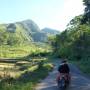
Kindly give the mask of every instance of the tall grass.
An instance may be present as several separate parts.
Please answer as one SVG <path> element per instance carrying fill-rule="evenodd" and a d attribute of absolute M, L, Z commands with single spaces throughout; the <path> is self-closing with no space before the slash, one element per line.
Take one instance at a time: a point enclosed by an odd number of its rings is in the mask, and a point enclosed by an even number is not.
<path fill-rule="evenodd" d="M 46 77 L 48 74 L 51 69 L 52 71 L 53 65 L 49 63 L 45 64 L 43 62 L 43 64 L 37 67 L 34 67 L 30 69 L 25 72 L 19 77 L 17 79 L 9 78 L 8 78 L 4 80 L 1 81 L 3 82 L 0 82 L 0 90 L 34 90 L 35 85 L 42 79 Z"/>

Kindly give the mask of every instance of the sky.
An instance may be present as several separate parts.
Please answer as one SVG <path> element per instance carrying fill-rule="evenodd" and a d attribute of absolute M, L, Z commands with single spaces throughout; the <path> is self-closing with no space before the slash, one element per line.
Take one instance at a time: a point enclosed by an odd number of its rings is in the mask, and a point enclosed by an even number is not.
<path fill-rule="evenodd" d="M 34 21 L 40 28 L 41 29 L 45 27 L 47 27 L 55 29 L 62 31 L 66 28 L 66 26 L 72 18 L 73 18 L 78 15 L 82 14 L 84 11 L 84 7 L 82 1 L 83 0 L 0 0 L 0 23 L 13 23 L 13 22 L 25 20 L 30 19 Z"/>

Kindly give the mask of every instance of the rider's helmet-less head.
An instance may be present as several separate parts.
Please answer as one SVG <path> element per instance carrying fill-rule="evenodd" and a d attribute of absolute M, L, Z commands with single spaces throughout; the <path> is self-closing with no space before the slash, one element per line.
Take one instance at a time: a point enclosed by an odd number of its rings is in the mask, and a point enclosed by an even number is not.
<path fill-rule="evenodd" d="M 67 63 L 67 61 L 68 60 L 64 59 L 60 62 L 63 63 Z"/>

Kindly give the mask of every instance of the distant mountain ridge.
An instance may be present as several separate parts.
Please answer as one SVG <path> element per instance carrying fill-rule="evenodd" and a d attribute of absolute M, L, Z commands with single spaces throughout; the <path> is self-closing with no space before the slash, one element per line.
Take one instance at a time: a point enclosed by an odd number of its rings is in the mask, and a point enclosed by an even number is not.
<path fill-rule="evenodd" d="M 24 21 L 12 23 L 4 24 L 0 24 L 0 36 L 1 34 L 0 39 L 0 43 L 9 44 L 15 43 L 19 43 L 32 42 L 32 41 L 37 42 L 46 42 L 48 37 L 48 33 L 49 34 L 55 35 L 59 33 L 60 32 L 53 29 L 47 28 L 45 28 L 41 30 L 40 29 L 36 23 L 34 21 L 30 20 L 24 20 Z"/>
<path fill-rule="evenodd" d="M 45 27 L 46 28 L 42 29 L 42 31 L 48 34 L 52 34 L 55 35 L 61 33 L 57 30 Z"/>
<path fill-rule="evenodd" d="M 25 21 L 17 22 L 16 23 L 16 24 L 20 24 L 26 29 L 31 32 L 36 32 L 40 31 L 40 29 L 36 23 L 34 21 L 30 20 L 23 20 Z"/>

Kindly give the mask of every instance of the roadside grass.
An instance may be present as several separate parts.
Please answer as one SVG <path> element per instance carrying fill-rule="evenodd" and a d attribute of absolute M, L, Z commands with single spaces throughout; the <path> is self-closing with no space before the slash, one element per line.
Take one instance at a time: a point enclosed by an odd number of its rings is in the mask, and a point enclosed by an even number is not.
<path fill-rule="evenodd" d="M 42 62 L 46 63 L 48 61 L 47 58 L 43 57 L 38 58 L 40 57 L 36 58 L 38 57 L 34 58 L 36 57 L 29 59 L 31 60 L 26 60 L 22 61 L 22 60 L 15 62 L 11 62 L 11 60 L 6 62 L 2 62 L 4 61 L 0 62 L 0 77 L 6 77 L 8 75 L 12 77 L 16 77 L 19 76 L 26 71 L 31 71 L 35 68 L 36 68 L 39 63 Z"/>
<path fill-rule="evenodd" d="M 78 68 L 79 66 L 79 69 L 83 72 L 88 75 L 90 75 L 90 60 L 77 60 L 79 61 L 75 60 L 74 61 L 70 61 L 70 63 L 72 63 L 76 65 Z"/>
<path fill-rule="evenodd" d="M 0 90 L 34 90 L 35 85 L 48 75 L 48 74 L 53 68 L 53 67 L 52 63 L 49 63 L 47 59 L 44 58 L 39 60 L 39 58 L 37 59 L 34 58 L 32 61 L 33 62 L 40 62 L 36 64 L 31 66 L 31 64 L 30 63 L 32 62 L 26 62 L 28 63 L 20 62 L 22 63 L 19 62 L 15 63 L 17 65 L 16 68 L 13 69 L 18 69 L 17 70 L 17 71 L 19 75 L 18 76 L 16 75 L 16 77 L 12 77 L 8 76 L 3 79 L 0 83 Z M 9 69 L 13 67 L 14 65 L 14 62 L 9 68 Z M 3 64 L 4 65 L 8 66 L 9 65 Z M 12 70 L 14 71 L 16 70 L 14 70 Z M 16 72 L 14 73 L 16 74 Z"/>
<path fill-rule="evenodd" d="M 47 57 L 50 53 L 51 52 L 51 48 L 47 46 L 40 44 L 36 44 L 38 45 L 31 44 L 33 45 L 29 45 L 13 46 L 0 46 L 0 59 L 3 60 L 0 63 L 0 90 L 34 90 L 35 85 L 47 76 L 49 72 L 53 69 L 53 66 L 51 62 L 50 63 Z M 10 59 L 7 61 L 3 61 L 5 59 Z M 14 59 L 16 60 L 11 60 Z M 21 60 L 18 60 L 19 59 Z"/>

